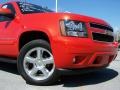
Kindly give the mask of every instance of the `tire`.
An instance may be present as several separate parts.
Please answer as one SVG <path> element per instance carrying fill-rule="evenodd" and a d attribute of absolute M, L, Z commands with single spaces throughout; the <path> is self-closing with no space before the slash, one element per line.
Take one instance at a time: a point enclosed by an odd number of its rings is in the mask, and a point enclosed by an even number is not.
<path fill-rule="evenodd" d="M 58 73 L 57 69 L 55 67 L 54 59 L 52 55 L 51 49 L 49 43 L 43 40 L 39 39 L 40 40 L 34 40 L 30 42 L 23 46 L 23 47 L 20 51 L 20 53 L 18 57 L 17 63 L 18 71 L 22 77 L 26 80 L 27 83 L 35 85 L 50 85 L 57 81 L 58 79 L 59 74 Z"/>

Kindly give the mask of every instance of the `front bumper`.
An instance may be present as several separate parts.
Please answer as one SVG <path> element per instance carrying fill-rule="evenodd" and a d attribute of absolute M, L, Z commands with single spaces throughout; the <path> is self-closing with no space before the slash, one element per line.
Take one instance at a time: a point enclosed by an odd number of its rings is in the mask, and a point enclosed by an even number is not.
<path fill-rule="evenodd" d="M 51 45 L 53 54 L 54 56 L 56 67 L 56 68 L 69 69 L 78 69 L 82 68 L 97 67 L 101 67 L 109 65 L 112 60 L 114 60 L 117 55 L 117 47 L 112 43 L 99 42 L 91 40 L 90 38 L 81 38 L 71 37 L 73 38 L 69 37 L 59 37 L 61 38 L 56 38 L 52 43 Z"/>
<path fill-rule="evenodd" d="M 58 69 L 60 75 L 76 75 L 85 74 L 98 71 L 104 70 L 107 66 L 103 66 L 103 67 L 92 68 L 88 68 L 76 69 Z"/>

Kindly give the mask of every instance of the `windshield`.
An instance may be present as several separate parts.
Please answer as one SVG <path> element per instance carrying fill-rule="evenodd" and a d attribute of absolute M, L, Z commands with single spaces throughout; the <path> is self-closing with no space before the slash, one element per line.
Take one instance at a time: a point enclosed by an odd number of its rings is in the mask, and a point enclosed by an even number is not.
<path fill-rule="evenodd" d="M 36 13 L 42 13 L 49 12 L 53 12 L 53 11 L 46 8 L 44 8 L 40 6 L 28 3 L 22 2 L 17 2 L 18 5 L 22 13 L 23 14 Z"/>

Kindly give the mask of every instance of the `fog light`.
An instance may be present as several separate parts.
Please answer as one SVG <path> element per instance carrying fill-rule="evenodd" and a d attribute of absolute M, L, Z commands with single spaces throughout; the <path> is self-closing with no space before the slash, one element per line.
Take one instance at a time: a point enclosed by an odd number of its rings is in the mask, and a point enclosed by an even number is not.
<path fill-rule="evenodd" d="M 75 56 L 73 59 L 73 64 L 77 64 L 80 63 L 81 59 L 81 57 L 79 56 Z"/>
<path fill-rule="evenodd" d="M 73 59 L 73 64 L 75 64 L 76 60 L 75 56 Z"/>
<path fill-rule="evenodd" d="M 82 62 L 84 59 L 85 61 L 86 56 L 75 56 L 73 59 L 73 64 L 78 64 Z"/>

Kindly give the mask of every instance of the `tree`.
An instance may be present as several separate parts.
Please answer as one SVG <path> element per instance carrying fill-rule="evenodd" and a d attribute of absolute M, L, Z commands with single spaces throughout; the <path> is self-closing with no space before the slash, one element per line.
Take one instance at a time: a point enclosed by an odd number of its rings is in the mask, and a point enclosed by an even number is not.
<path fill-rule="evenodd" d="M 120 29 L 118 32 L 118 42 L 120 42 Z"/>
<path fill-rule="evenodd" d="M 115 34 L 115 41 L 116 41 L 120 42 L 120 28 L 118 28 L 114 31 L 116 31 Z"/>

